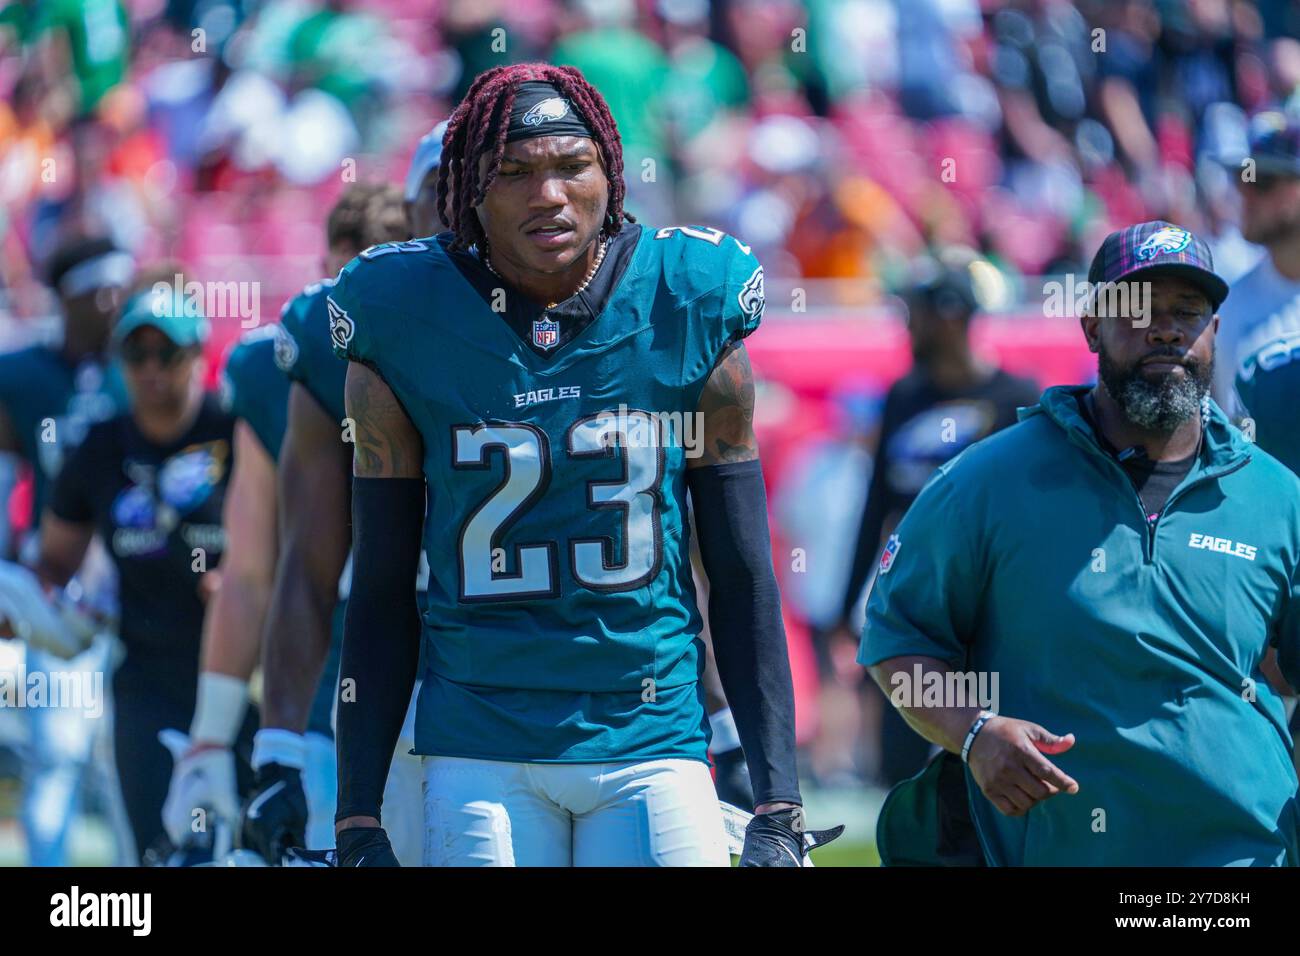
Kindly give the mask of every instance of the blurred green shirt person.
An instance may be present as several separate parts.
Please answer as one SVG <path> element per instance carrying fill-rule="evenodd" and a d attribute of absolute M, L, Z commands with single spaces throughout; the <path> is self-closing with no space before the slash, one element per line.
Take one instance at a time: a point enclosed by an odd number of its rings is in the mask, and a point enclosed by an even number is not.
<path fill-rule="evenodd" d="M 631 174 L 638 173 L 640 160 L 646 158 L 662 159 L 666 154 L 662 111 L 662 99 L 668 64 L 662 50 L 656 43 L 632 28 L 607 27 L 573 34 L 562 39 L 555 45 L 551 58 L 555 64 L 577 66 L 591 83 L 603 92 L 618 128 Z"/>
<path fill-rule="evenodd" d="M 61 36 L 66 45 L 72 71 L 80 94 L 79 113 L 85 115 L 93 112 L 105 94 L 125 78 L 129 61 L 130 45 L 130 25 L 126 10 L 120 0 L 43 0 L 37 6 L 33 34 L 38 40 Z"/>

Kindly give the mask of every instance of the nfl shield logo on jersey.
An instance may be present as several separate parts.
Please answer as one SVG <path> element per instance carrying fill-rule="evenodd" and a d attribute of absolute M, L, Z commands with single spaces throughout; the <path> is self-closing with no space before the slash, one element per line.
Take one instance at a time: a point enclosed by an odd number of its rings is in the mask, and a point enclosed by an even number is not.
<path fill-rule="evenodd" d="M 891 534 L 881 555 L 878 572 L 880 574 L 886 574 L 891 569 L 901 545 L 901 541 L 898 534 Z"/>
<path fill-rule="evenodd" d="M 532 341 L 535 346 L 542 349 L 551 349 L 558 343 L 560 327 L 558 322 L 540 319 L 533 322 L 532 327 Z"/>

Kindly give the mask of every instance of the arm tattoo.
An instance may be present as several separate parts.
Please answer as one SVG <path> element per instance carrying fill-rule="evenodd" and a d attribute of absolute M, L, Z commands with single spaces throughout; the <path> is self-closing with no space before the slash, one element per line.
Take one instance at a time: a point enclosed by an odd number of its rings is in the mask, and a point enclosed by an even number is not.
<path fill-rule="evenodd" d="M 360 477 L 422 477 L 422 444 L 419 436 L 402 407 L 386 383 L 375 372 L 363 365 L 355 362 L 349 364 L 345 389 L 345 403 L 347 415 L 353 421 L 355 442 L 353 461 L 353 474 Z"/>
<path fill-rule="evenodd" d="M 703 420 L 704 450 L 700 457 L 687 460 L 690 468 L 758 459 L 758 450 L 753 430 L 754 392 L 753 374 L 747 354 L 742 343 L 734 342 L 725 349 L 707 381 L 697 409 Z"/>

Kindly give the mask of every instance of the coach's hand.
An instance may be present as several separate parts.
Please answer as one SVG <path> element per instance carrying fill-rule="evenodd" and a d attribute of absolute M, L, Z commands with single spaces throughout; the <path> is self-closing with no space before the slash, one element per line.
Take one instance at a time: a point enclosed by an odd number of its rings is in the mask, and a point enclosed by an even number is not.
<path fill-rule="evenodd" d="M 243 847 L 257 852 L 272 866 L 278 865 L 290 846 L 305 846 L 305 833 L 308 814 L 306 798 L 299 770 L 273 762 L 262 765 L 256 772 L 253 792 L 244 810 L 241 829 L 241 842 Z"/>
<path fill-rule="evenodd" d="M 380 827 L 350 827 L 339 831 L 336 836 L 338 867 L 400 867 L 385 831 Z"/>
<path fill-rule="evenodd" d="M 1058 736 L 1031 722 L 998 716 L 988 720 L 976 736 L 968 752 L 968 764 L 977 783 L 986 797 L 1006 816 L 1022 816 L 1039 802 L 1061 793 L 1076 794 L 1079 784 L 1042 755 L 1063 753 L 1075 744 L 1074 735 Z"/>

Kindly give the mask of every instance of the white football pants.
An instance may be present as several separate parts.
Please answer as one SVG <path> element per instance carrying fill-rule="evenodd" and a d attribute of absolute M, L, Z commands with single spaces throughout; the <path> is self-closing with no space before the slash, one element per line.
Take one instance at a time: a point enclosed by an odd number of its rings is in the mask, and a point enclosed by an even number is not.
<path fill-rule="evenodd" d="M 425 823 L 424 864 L 437 866 L 730 866 L 725 834 L 715 789 L 707 765 L 695 760 L 673 759 L 595 764 L 517 763 L 437 756 L 423 758 Z"/>

